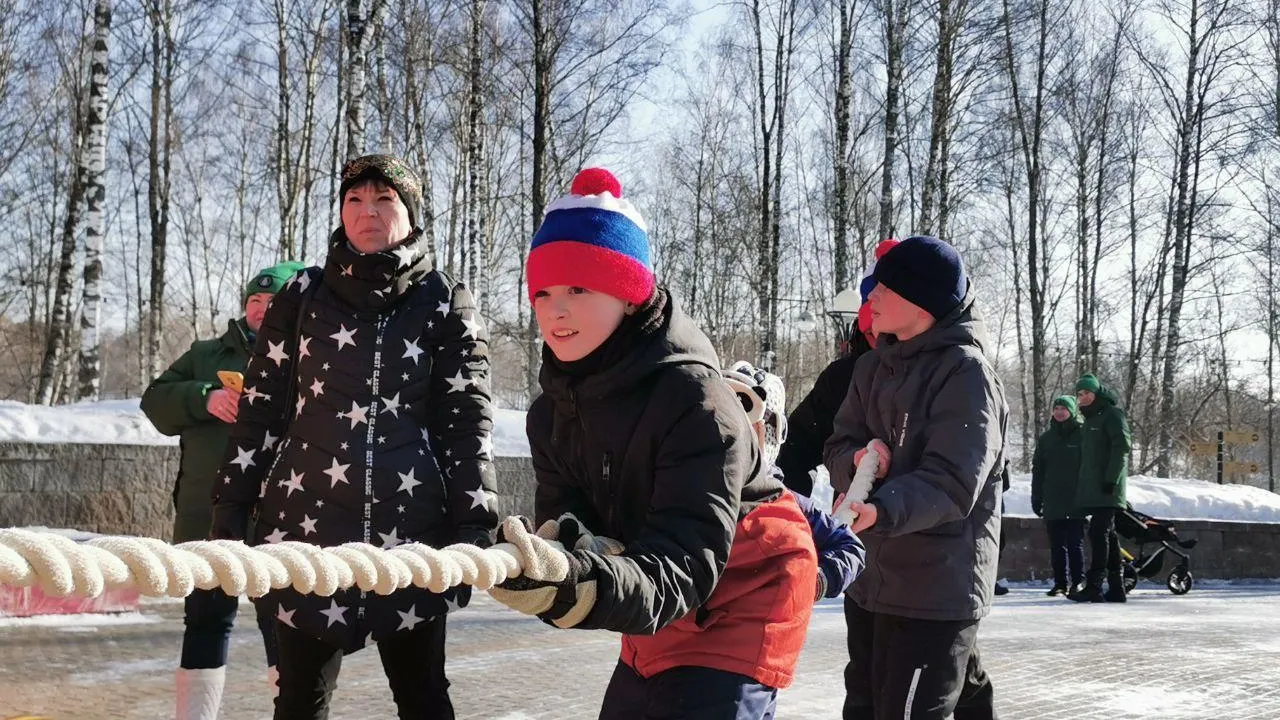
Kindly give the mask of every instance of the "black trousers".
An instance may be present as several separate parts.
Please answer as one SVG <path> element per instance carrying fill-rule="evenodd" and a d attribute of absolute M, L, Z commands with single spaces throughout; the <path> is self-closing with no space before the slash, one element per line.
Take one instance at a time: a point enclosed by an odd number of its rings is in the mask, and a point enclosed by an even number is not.
<path fill-rule="evenodd" d="M 762 684 L 750 677 L 722 670 L 692 666 L 674 667 L 646 679 L 625 663 L 619 661 L 608 685 L 598 720 L 774 720 L 778 690 Z"/>
<path fill-rule="evenodd" d="M 979 621 L 941 621 L 914 619 L 865 611 L 846 596 L 845 605 L 850 660 L 845 670 L 846 695 L 843 710 L 843 720 L 944 720 L 954 714 L 955 720 L 996 720 L 992 684 L 982 666 L 976 640 Z"/>
<path fill-rule="evenodd" d="M 229 597 L 219 589 L 204 590 L 196 589 L 184 601 L 184 633 L 179 666 L 184 669 L 207 669 L 226 666 L 232 628 L 238 611 L 239 597 Z M 260 601 L 255 603 L 256 619 L 262 636 L 268 666 L 276 665 L 275 621 L 272 604 Z"/>
<path fill-rule="evenodd" d="M 1090 575 L 1094 578 L 1093 582 L 1100 586 L 1104 575 L 1116 581 L 1120 579 L 1120 551 L 1115 524 L 1117 509 L 1109 506 L 1109 508 L 1091 508 L 1088 530 L 1088 538 L 1091 546 Z"/>
<path fill-rule="evenodd" d="M 1045 520 L 1049 543 L 1055 586 L 1068 589 L 1077 586 L 1084 578 L 1084 534 L 1086 522 L 1085 518 L 1067 518 L 1059 519 Z"/>
<path fill-rule="evenodd" d="M 421 623 L 413 630 L 399 631 L 376 644 L 401 720 L 454 720 L 455 715 L 448 692 L 449 683 L 445 674 L 445 616 L 440 616 Z M 276 623 L 279 649 L 279 695 L 276 700 L 274 720 L 328 720 L 330 699 L 336 687 L 343 656 L 342 650 L 283 623 Z"/>

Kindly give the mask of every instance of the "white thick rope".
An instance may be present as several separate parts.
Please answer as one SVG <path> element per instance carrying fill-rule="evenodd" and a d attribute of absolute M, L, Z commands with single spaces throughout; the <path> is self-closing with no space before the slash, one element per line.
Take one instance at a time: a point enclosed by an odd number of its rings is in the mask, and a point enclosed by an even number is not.
<path fill-rule="evenodd" d="M 0 530 L 0 586 L 37 587 L 51 597 L 96 597 L 108 589 L 134 588 L 143 596 L 185 597 L 195 589 L 220 588 L 229 595 L 259 597 L 274 589 L 290 587 L 299 592 L 326 596 L 351 587 L 384 595 L 412 585 L 440 592 L 463 583 L 484 591 L 523 572 L 523 557 L 513 545 L 505 543 L 486 548 L 461 543 L 438 549 L 414 542 L 387 549 L 357 542 L 326 548 L 295 541 L 250 547 L 240 542 L 222 540 L 186 542 L 175 546 L 153 538 L 106 536 L 78 542 L 56 533 L 10 528 Z"/>
<path fill-rule="evenodd" d="M 879 460 L 879 455 L 869 442 L 866 448 L 866 452 L 856 467 L 849 489 L 844 495 L 833 512 L 833 517 L 838 521 L 852 526 L 858 515 L 851 507 L 853 503 L 863 503 L 870 495 L 878 468 Z"/>

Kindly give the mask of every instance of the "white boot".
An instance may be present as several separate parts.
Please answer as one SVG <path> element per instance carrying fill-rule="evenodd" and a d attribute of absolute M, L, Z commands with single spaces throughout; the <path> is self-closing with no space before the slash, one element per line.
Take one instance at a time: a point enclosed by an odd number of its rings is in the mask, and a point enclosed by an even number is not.
<path fill-rule="evenodd" d="M 267 673 L 267 677 L 272 699 L 278 697 L 279 693 L 279 672 L 276 666 L 268 666 Z"/>
<path fill-rule="evenodd" d="M 176 697 L 175 720 L 216 720 L 225 681 L 225 666 L 211 669 L 178 669 L 176 677 Z"/>

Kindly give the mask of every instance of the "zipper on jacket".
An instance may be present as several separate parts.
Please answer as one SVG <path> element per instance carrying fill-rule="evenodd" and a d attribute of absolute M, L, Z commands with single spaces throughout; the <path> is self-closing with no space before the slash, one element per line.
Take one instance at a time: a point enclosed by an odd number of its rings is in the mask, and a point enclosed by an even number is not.
<path fill-rule="evenodd" d="M 362 515 L 362 538 L 365 543 L 370 543 L 372 533 L 371 522 L 373 498 L 373 489 L 372 484 L 375 447 L 375 427 L 378 410 L 382 348 L 387 320 L 384 316 L 377 321 L 371 379 L 371 395 L 367 418 L 363 506 Z M 360 591 L 361 602 L 358 611 L 358 618 L 363 620 L 364 616 L 366 592 Z"/>
<path fill-rule="evenodd" d="M 611 453 L 605 452 L 602 459 L 602 479 L 608 494 L 609 503 L 607 516 L 609 525 L 609 531 L 612 533 L 620 529 L 617 522 L 617 512 L 618 502 L 611 476 Z"/>

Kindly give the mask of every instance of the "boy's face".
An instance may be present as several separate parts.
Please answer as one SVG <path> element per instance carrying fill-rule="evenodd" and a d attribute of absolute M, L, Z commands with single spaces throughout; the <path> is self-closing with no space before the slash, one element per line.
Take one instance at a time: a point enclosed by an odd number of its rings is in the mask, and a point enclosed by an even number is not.
<path fill-rule="evenodd" d="M 888 333 L 894 335 L 901 341 L 905 341 L 929 329 L 934 323 L 933 317 L 919 307 L 908 301 L 881 283 L 878 283 L 869 295 L 872 317 L 872 330 L 877 335 Z"/>
<path fill-rule="evenodd" d="M 1076 393 L 1078 407 L 1086 407 L 1091 405 L 1095 401 L 1096 397 L 1094 392 L 1087 390 L 1078 390 Z"/>
<path fill-rule="evenodd" d="M 1052 416 L 1055 421 L 1064 422 L 1068 420 L 1071 416 L 1070 410 L 1060 405 L 1054 405 L 1052 412 Z"/>
<path fill-rule="evenodd" d="M 629 309 L 628 303 L 615 297 L 576 286 L 557 285 L 538 290 L 534 296 L 534 311 L 542 337 L 558 360 L 569 362 L 581 359 L 600 346 L 618 328 Z"/>

